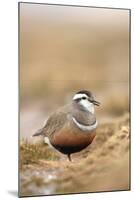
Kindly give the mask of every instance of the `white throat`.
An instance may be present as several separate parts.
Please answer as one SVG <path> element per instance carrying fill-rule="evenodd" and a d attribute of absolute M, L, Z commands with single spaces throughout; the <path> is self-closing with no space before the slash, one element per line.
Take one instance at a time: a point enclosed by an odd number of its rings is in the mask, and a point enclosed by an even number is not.
<path fill-rule="evenodd" d="M 80 103 L 81 106 L 86 110 L 92 113 L 93 115 L 94 113 L 94 107 L 93 103 L 91 103 L 87 100 L 81 100 Z"/>
<path fill-rule="evenodd" d="M 80 105 L 86 110 L 92 113 L 93 115 L 94 113 L 94 107 L 93 103 L 92 103 L 88 101 L 88 96 L 85 94 L 75 94 L 75 97 L 74 95 L 73 100 L 80 99 L 78 98 L 86 97 L 87 99 L 81 99 L 79 103 L 79 105 Z"/>

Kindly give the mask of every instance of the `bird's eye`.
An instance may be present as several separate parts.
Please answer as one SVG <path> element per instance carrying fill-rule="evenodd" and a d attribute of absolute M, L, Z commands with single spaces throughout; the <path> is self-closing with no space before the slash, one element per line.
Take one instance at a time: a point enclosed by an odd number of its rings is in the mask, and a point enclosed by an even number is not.
<path fill-rule="evenodd" d="M 82 97 L 83 100 L 87 99 L 85 98 L 87 97 Z"/>

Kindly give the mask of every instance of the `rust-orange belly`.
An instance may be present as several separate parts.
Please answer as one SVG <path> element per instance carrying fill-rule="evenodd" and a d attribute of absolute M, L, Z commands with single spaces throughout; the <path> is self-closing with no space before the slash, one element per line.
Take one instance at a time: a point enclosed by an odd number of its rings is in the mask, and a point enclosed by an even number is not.
<path fill-rule="evenodd" d="M 65 154 L 69 154 L 73 153 L 78 152 L 85 148 L 90 144 L 91 144 L 95 136 L 95 131 L 91 133 L 84 133 L 78 129 L 73 129 L 63 128 L 63 129 L 59 131 L 54 133 L 50 139 L 51 144 L 58 150 L 63 153 Z"/>

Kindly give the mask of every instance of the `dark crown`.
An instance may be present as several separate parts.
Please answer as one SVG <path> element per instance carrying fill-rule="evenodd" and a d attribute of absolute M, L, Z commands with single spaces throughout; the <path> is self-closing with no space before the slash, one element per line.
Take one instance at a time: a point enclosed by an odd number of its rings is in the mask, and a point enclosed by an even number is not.
<path fill-rule="evenodd" d="M 88 97 L 92 97 L 93 96 L 91 92 L 86 90 L 82 90 L 76 93 L 77 94 L 86 94 Z"/>

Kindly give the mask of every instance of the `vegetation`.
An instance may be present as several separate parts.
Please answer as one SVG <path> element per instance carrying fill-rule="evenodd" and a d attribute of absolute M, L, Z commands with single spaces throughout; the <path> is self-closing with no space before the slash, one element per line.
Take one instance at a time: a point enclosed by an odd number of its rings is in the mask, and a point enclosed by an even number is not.
<path fill-rule="evenodd" d="M 42 143 L 38 143 L 32 144 L 26 141 L 22 141 L 20 148 L 20 152 L 21 184 L 21 196 L 37 195 L 50 194 L 73 193 L 86 192 L 122 190 L 128 190 L 130 186 L 129 185 L 129 122 L 128 113 L 122 117 L 118 118 L 118 120 L 108 123 L 101 124 L 97 131 L 97 135 L 92 145 L 87 148 L 79 153 L 73 154 L 72 158 L 73 162 L 69 162 L 65 156 L 52 149 L 46 145 Z"/>

